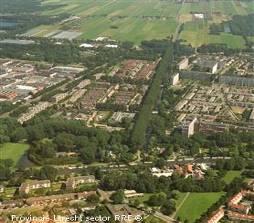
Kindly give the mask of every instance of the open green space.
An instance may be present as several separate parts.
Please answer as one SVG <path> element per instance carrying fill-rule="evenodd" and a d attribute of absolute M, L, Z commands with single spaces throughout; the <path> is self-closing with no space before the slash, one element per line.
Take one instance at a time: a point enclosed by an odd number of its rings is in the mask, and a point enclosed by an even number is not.
<path fill-rule="evenodd" d="M 144 193 L 144 195 L 139 197 L 132 198 L 129 200 L 139 200 L 140 203 L 144 205 L 146 205 L 146 202 L 149 200 L 150 196 L 154 195 L 156 193 Z"/>
<path fill-rule="evenodd" d="M 184 23 L 184 28 L 180 36 L 184 40 L 195 48 L 203 44 L 216 43 L 223 43 L 232 48 L 241 48 L 245 47 L 243 38 L 240 36 L 235 36 L 229 33 L 223 33 L 220 35 L 209 35 L 209 26 L 214 23 L 219 23 L 231 19 L 233 15 L 246 15 L 254 12 L 254 1 L 250 2 L 234 0 L 230 1 L 226 0 L 215 1 L 217 0 L 203 1 L 196 3 L 178 3 L 174 0 L 165 1 L 157 0 L 105 0 L 101 1 L 87 0 L 86 1 L 80 0 L 45 0 L 41 2 L 43 7 L 42 15 L 51 16 L 63 14 L 74 15 L 80 17 L 77 19 L 45 26 L 45 24 L 27 32 L 33 34 L 33 36 L 45 37 L 49 34 L 62 29 L 82 32 L 81 39 L 93 39 L 100 36 L 105 36 L 122 41 L 131 41 L 138 44 L 143 40 L 162 39 L 176 34 L 176 31 L 179 24 Z M 193 19 L 192 13 L 203 13 L 207 19 Z"/>
<path fill-rule="evenodd" d="M 30 147 L 26 144 L 20 143 L 6 143 L 4 144 L 0 144 L 0 160 L 3 159 L 10 159 L 14 162 L 14 166 L 16 166 L 19 161 L 28 149 Z"/>
<path fill-rule="evenodd" d="M 199 218 L 209 207 L 217 201 L 219 200 L 219 199 L 223 194 L 223 192 L 220 192 L 216 193 L 191 193 L 185 201 L 177 212 L 175 216 L 180 217 L 181 221 L 187 220 L 191 223 L 195 222 L 195 220 Z"/>
<path fill-rule="evenodd" d="M 226 184 L 230 184 L 230 183 L 235 179 L 233 178 L 240 177 L 241 173 L 241 171 L 228 171 L 224 177 L 223 176 L 223 180 L 224 180 Z"/>
<path fill-rule="evenodd" d="M 179 194 L 176 201 L 176 208 L 180 206 L 185 198 L 187 194 L 188 193 L 179 193 Z"/>
<path fill-rule="evenodd" d="M 146 223 L 165 223 L 165 221 L 162 221 L 162 220 L 158 218 L 153 216 L 150 216 L 143 221 Z"/>

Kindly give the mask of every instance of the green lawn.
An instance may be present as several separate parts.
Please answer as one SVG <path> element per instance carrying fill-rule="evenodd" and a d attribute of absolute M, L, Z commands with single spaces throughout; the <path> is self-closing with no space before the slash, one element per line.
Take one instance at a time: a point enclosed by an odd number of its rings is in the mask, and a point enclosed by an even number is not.
<path fill-rule="evenodd" d="M 151 195 L 152 197 L 153 193 L 144 193 L 144 196 L 132 198 L 129 200 L 136 200 L 136 199 L 140 201 L 141 204 L 142 202 L 142 204 L 146 205 L 146 201 L 148 201 Z"/>
<path fill-rule="evenodd" d="M 178 197 L 176 201 L 176 207 L 177 207 L 181 204 L 185 197 L 187 193 L 179 193 Z"/>
<path fill-rule="evenodd" d="M 239 177 L 241 175 L 241 171 L 228 171 L 224 177 L 223 176 L 223 180 L 224 180 L 226 184 L 230 184 L 234 178 Z"/>
<path fill-rule="evenodd" d="M 176 215 L 176 217 L 180 217 L 180 218 L 182 221 L 187 220 L 191 223 L 195 222 L 195 220 L 199 218 L 202 214 L 203 213 L 223 195 L 223 192 L 219 192 L 217 193 L 191 193 L 178 211 Z"/>
<path fill-rule="evenodd" d="M 146 218 L 144 222 L 147 223 L 166 223 L 164 221 L 160 220 L 160 219 L 153 216 L 148 216 L 150 217 Z"/>
<path fill-rule="evenodd" d="M 5 143 L 0 145 L 0 159 L 9 159 L 13 160 L 14 164 L 15 167 L 19 161 L 26 151 L 28 150 L 29 146 L 27 144 L 17 143 Z"/>

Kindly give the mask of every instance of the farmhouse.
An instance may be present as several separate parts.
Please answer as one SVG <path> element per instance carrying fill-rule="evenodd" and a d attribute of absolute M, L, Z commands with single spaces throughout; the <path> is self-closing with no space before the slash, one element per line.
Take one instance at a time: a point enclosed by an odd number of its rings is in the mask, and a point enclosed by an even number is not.
<path fill-rule="evenodd" d="M 203 13 L 193 13 L 193 20 L 198 19 L 204 19 L 205 18 L 205 14 Z"/>

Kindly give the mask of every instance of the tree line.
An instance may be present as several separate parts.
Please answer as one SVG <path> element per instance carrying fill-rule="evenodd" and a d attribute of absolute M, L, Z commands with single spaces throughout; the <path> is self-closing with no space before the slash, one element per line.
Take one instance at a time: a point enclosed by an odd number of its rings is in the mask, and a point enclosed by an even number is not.
<path fill-rule="evenodd" d="M 139 148 L 145 145 L 146 139 L 146 133 L 149 122 L 150 121 L 152 116 L 152 112 L 156 105 L 158 99 L 160 95 L 162 81 L 163 81 L 165 76 L 168 74 L 169 70 L 169 64 L 171 63 L 173 51 L 172 49 L 172 45 L 170 45 L 167 49 L 162 58 L 155 72 L 155 74 L 148 90 L 144 98 L 140 112 L 139 112 L 135 121 L 135 125 L 131 135 L 131 141 L 134 148 Z"/>

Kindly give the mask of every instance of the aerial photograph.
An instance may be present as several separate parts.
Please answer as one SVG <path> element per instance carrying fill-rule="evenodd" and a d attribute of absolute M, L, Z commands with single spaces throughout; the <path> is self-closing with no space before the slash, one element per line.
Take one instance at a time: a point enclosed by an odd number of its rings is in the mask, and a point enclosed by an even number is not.
<path fill-rule="evenodd" d="M 254 0 L 0 0 L 0 223 L 254 223 Z"/>

